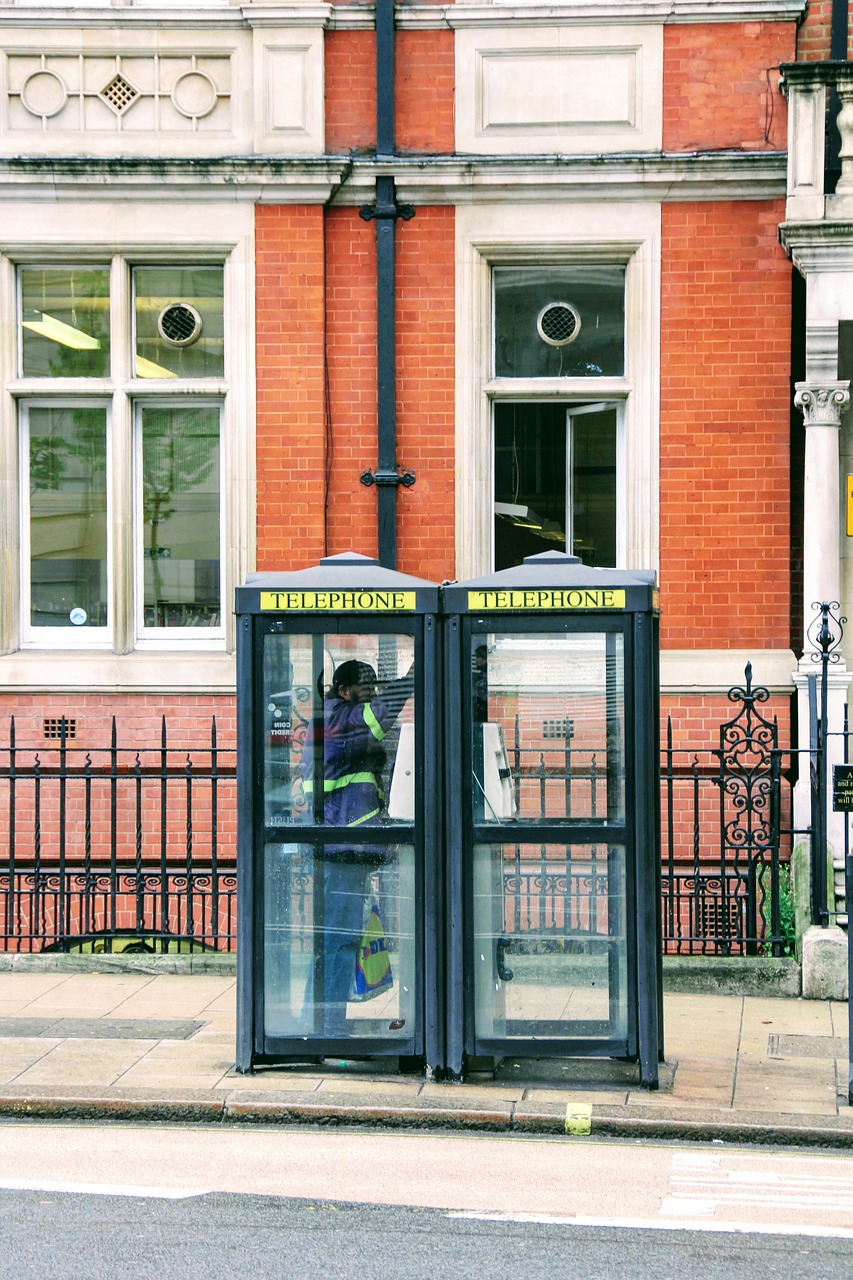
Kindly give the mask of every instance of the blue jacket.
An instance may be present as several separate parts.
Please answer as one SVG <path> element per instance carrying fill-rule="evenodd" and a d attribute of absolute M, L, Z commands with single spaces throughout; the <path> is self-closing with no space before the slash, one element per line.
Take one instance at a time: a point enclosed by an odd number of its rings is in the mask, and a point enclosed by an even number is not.
<path fill-rule="evenodd" d="M 324 793 L 323 824 L 335 826 L 359 826 L 379 823 L 385 807 L 382 773 L 386 763 L 383 741 L 413 690 L 413 677 L 406 676 L 388 685 L 381 695 L 366 703 L 351 702 L 334 694 L 325 699 L 323 707 Z M 310 820 L 313 820 L 314 761 L 315 727 L 312 722 L 306 732 L 302 765 L 303 788 L 310 803 Z M 381 847 L 357 845 L 356 850 L 373 858 L 385 852 Z M 326 847 L 327 855 L 340 855 L 343 846 Z"/>

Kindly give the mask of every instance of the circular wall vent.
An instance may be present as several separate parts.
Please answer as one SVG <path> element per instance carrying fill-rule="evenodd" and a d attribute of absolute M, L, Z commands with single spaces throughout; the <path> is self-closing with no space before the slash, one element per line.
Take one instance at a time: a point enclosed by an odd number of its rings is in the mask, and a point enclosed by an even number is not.
<path fill-rule="evenodd" d="M 547 304 L 539 312 L 536 323 L 539 335 L 544 342 L 552 346 L 559 347 L 568 345 L 578 337 L 581 327 L 581 318 L 576 308 L 568 302 L 559 301 Z"/>
<path fill-rule="evenodd" d="M 158 316 L 157 325 L 159 334 L 168 344 L 178 347 L 187 347 L 197 341 L 202 332 L 203 324 L 201 316 L 193 306 L 184 302 L 176 302 L 167 305 Z"/>

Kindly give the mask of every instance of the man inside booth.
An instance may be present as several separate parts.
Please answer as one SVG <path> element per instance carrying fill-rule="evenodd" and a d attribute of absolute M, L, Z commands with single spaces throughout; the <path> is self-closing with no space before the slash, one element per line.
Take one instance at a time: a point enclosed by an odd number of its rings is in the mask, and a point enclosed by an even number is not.
<path fill-rule="evenodd" d="M 405 676 L 389 683 L 379 696 L 377 675 L 371 664 L 351 658 L 337 667 L 323 702 L 322 724 L 324 792 L 322 818 L 324 825 L 354 827 L 378 824 L 386 814 L 383 776 L 387 755 L 382 743 L 414 690 L 413 666 Z M 307 1022 L 318 1026 L 311 1013 L 322 1002 L 324 1034 L 333 1038 L 348 1035 L 347 1006 L 354 979 L 357 951 L 363 932 L 369 877 L 397 856 L 391 844 L 354 843 L 318 845 L 315 851 L 315 901 L 319 906 L 314 954 L 306 988 L 303 1012 Z M 303 790 L 310 801 L 313 797 L 314 758 L 318 734 L 312 724 L 306 735 L 302 766 Z M 390 1024 L 389 1030 L 397 1031 L 405 1024 L 399 1019 Z"/>

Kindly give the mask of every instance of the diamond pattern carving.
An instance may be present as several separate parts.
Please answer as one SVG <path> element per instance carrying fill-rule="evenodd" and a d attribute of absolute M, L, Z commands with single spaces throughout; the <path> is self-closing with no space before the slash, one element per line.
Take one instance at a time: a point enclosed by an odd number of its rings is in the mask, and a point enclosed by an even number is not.
<path fill-rule="evenodd" d="M 10 52 L 7 56 L 8 130 L 68 133 L 116 132 L 133 135 L 204 133 L 224 134 L 231 131 L 232 58 L 223 52 L 154 54 L 129 50 L 122 54 L 83 54 L 54 50 L 40 54 Z"/>
<path fill-rule="evenodd" d="M 119 73 L 115 75 L 105 87 L 99 93 L 100 98 L 105 101 L 119 116 L 141 97 L 139 91 Z"/>

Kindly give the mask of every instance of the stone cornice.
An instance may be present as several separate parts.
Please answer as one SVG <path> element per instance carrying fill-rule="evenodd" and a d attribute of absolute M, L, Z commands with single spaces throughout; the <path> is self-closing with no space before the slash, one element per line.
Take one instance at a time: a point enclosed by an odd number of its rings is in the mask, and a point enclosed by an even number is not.
<path fill-rule="evenodd" d="M 787 85 L 794 84 L 805 87 L 853 82 L 853 63 L 846 61 L 826 61 L 790 63 L 781 64 L 783 92 Z"/>
<path fill-rule="evenodd" d="M 728 23 L 756 21 L 798 21 L 806 10 L 805 0 L 617 0 L 605 6 L 598 0 L 566 0 L 561 4 L 524 3 L 460 4 L 442 6 L 443 21 L 439 24 L 437 14 L 430 25 L 446 25 L 454 28 L 511 25 L 556 25 L 568 23 L 583 23 L 592 25 Z M 436 6 L 403 6 L 398 9 L 400 27 L 418 25 L 429 20 L 429 14 Z"/>
<path fill-rule="evenodd" d="M 177 158 L 0 157 L 0 201 L 26 199 L 99 199 L 106 193 L 112 201 L 156 195 L 161 200 L 228 200 L 270 203 L 324 203 L 331 199 L 337 206 L 360 205 L 373 199 L 376 176 L 395 176 L 401 200 L 417 204 L 460 204 L 499 200 L 516 203 L 554 199 L 697 201 L 780 199 L 785 195 L 785 153 L 714 153 L 519 157 L 413 156 L 378 162 L 375 158 L 338 156 L 292 157 L 245 156 L 189 160 Z"/>
<path fill-rule="evenodd" d="M 396 21 L 400 29 L 484 27 L 515 25 L 533 26 L 571 24 L 597 25 L 798 21 L 806 10 L 805 0 L 615 0 L 605 6 L 598 0 L 565 0 L 561 3 L 527 3 L 398 4 Z M 374 26 L 374 5 L 362 4 L 271 3 L 181 8 L 179 4 L 140 8 L 128 7 L 92 8 L 58 5 L 54 8 L 0 5 L 0 27 L 36 29 L 46 27 L 133 29 L 147 28 L 226 29 L 237 27 L 287 27 L 312 26 L 356 29 Z"/>
<path fill-rule="evenodd" d="M 779 228 L 780 242 L 790 256 L 794 264 L 801 273 L 812 271 L 853 271 L 853 221 L 815 221 L 811 222 L 783 222 Z"/>
<path fill-rule="evenodd" d="M 83 6 L 64 6 L 59 3 L 52 8 L 14 6 L 7 9 L 7 5 L 0 3 L 0 28 L 14 29 L 29 28 L 107 28 L 114 30 L 148 28 L 182 28 L 186 29 L 239 28 L 246 25 L 240 9 L 228 6 L 185 8 L 176 12 L 177 6 L 164 6 L 160 8 L 87 8 Z"/>

